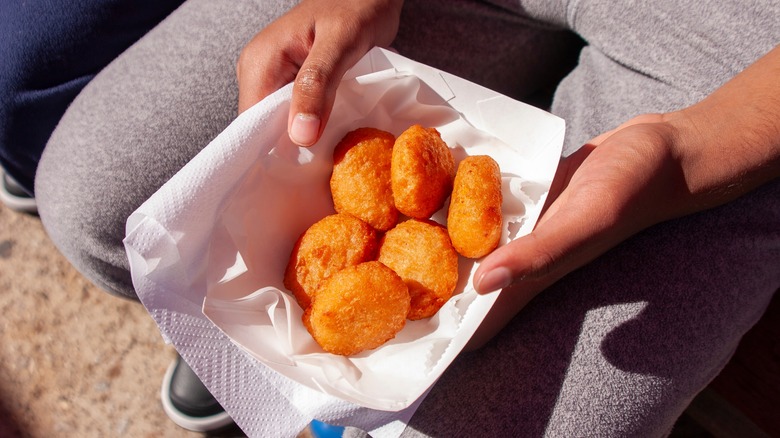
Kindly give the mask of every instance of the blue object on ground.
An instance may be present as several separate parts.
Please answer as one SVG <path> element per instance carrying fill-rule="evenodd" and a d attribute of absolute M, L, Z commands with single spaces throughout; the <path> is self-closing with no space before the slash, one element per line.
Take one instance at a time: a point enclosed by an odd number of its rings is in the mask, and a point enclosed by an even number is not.
<path fill-rule="evenodd" d="M 316 420 L 312 420 L 310 424 L 310 430 L 315 438 L 342 438 L 345 428 L 341 426 L 333 425 Z"/>

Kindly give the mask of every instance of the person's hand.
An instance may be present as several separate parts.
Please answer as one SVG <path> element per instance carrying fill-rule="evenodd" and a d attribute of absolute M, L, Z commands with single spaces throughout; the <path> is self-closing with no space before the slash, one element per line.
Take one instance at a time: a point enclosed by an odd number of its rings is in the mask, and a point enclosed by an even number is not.
<path fill-rule="evenodd" d="M 630 120 L 614 130 L 598 136 L 560 163 L 548 197 L 548 207 L 531 233 L 497 249 L 483 260 L 475 275 L 474 286 L 480 294 L 503 289 L 495 305 L 470 343 L 469 348 L 479 346 L 495 334 L 537 294 L 567 274 L 591 261 L 634 234 L 654 224 L 725 203 L 780 175 L 780 90 L 775 83 L 780 70 L 780 48 L 777 48 L 703 101 L 691 107 L 673 113 L 643 115 Z"/>
<path fill-rule="evenodd" d="M 239 94 L 238 111 L 242 112 L 289 82 L 294 81 L 292 102 L 288 123 L 288 133 L 293 142 L 302 146 L 311 146 L 318 140 L 329 118 L 338 85 L 344 73 L 358 61 L 373 46 L 388 46 L 396 36 L 403 0 L 305 0 L 256 35 L 242 50 L 237 67 Z"/>
<path fill-rule="evenodd" d="M 475 275 L 474 288 L 483 293 L 505 288 L 472 343 L 478 345 L 487 340 L 536 295 L 571 271 L 584 265 L 641 229 L 667 218 L 677 216 L 675 194 L 681 181 L 680 169 L 671 152 L 675 139 L 675 132 L 662 115 L 652 114 L 633 119 L 614 131 L 598 137 L 561 162 L 548 197 L 548 207 L 531 233 L 497 249 L 483 260 Z"/>

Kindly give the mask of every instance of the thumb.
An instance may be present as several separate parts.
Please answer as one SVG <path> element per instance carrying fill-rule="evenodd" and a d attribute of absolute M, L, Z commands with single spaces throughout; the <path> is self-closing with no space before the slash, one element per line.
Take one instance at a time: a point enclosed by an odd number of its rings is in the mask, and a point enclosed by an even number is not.
<path fill-rule="evenodd" d="M 517 279 L 538 279 L 553 269 L 571 249 L 586 240 L 592 231 L 582 226 L 594 222 L 589 218 L 591 205 L 586 205 L 581 208 L 571 208 L 569 199 L 571 195 L 567 189 L 574 173 L 582 164 L 594 149 L 593 145 L 587 144 L 571 155 L 562 159 L 550 188 L 547 202 L 542 211 L 541 217 L 531 233 L 497 249 L 483 260 L 475 274 L 475 289 L 481 293 L 486 293 L 504 288 Z"/>
<path fill-rule="evenodd" d="M 531 233 L 497 249 L 483 260 L 475 275 L 475 289 L 482 294 L 505 288 L 513 283 L 552 284 L 568 272 L 566 266 L 570 264 L 573 258 L 580 259 L 585 243 L 594 243 L 592 226 L 581 213 L 575 211 L 576 216 L 565 214 L 557 214 L 550 216 Z M 552 205 L 549 213 L 554 214 Z"/>
<path fill-rule="evenodd" d="M 356 63 L 365 51 L 352 47 L 348 47 L 341 51 L 335 50 L 341 45 L 334 43 L 329 43 L 327 39 L 321 38 L 316 40 L 295 78 L 290 113 L 288 121 L 288 133 L 291 140 L 301 146 L 311 146 L 318 140 L 329 118 L 335 98 L 337 89 L 344 74 L 350 67 Z"/>
<path fill-rule="evenodd" d="M 569 185 L 573 175 L 595 148 L 591 143 L 561 161 L 548 195 L 548 202 L 534 230 L 529 234 L 498 248 L 483 260 L 475 274 L 475 289 L 482 294 L 505 288 L 513 282 L 550 285 L 572 270 L 588 262 L 604 251 L 612 244 L 611 239 L 605 239 L 614 219 L 597 200 L 602 196 L 596 189 L 587 188 L 575 191 Z"/>
<path fill-rule="evenodd" d="M 486 293 L 501 290 L 495 303 L 469 342 L 467 349 L 472 350 L 481 346 L 497 333 L 523 308 L 537 295 L 569 272 L 569 265 L 589 233 L 582 229 L 577 218 L 567 217 L 563 214 L 555 214 L 556 205 L 554 203 L 548 211 L 547 220 L 541 222 L 533 232 L 497 249 L 483 260 L 474 276 L 474 286 L 478 293 Z"/>

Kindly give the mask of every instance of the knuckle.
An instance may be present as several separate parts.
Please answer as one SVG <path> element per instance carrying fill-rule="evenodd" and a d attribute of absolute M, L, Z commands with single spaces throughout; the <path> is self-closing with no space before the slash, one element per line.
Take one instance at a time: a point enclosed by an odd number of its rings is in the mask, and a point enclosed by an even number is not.
<path fill-rule="evenodd" d="M 538 252 L 532 261 L 531 266 L 531 271 L 529 277 L 536 279 L 543 279 L 550 275 L 554 272 L 557 265 L 557 259 L 551 254 L 547 252 Z"/>
<path fill-rule="evenodd" d="M 318 64 L 303 66 L 298 73 L 295 80 L 295 88 L 298 93 L 310 97 L 322 94 L 327 87 L 329 79 L 329 76 L 321 65 Z"/>
<path fill-rule="evenodd" d="M 528 279 L 539 280 L 543 280 L 556 275 L 565 257 L 564 255 L 550 251 L 549 249 L 540 245 L 536 247 L 532 254 L 528 267 L 528 271 L 523 275 Z"/>

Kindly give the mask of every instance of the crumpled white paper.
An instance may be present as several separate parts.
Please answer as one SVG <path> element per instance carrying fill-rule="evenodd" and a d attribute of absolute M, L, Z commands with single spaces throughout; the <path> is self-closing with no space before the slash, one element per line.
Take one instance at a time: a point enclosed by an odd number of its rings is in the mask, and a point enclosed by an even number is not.
<path fill-rule="evenodd" d="M 312 418 L 360 427 L 377 436 L 398 436 L 426 392 L 467 343 L 498 294 L 478 295 L 471 286 L 471 277 L 479 262 L 460 258 L 460 280 L 455 295 L 434 318 L 409 323 L 396 338 L 379 348 L 349 358 L 324 353 L 301 324 L 301 309 L 282 284 L 283 271 L 295 240 L 308 226 L 333 211 L 328 182 L 332 164 L 332 149 L 346 132 L 364 125 L 386 130 L 397 135 L 414 123 L 437 128 L 459 162 L 466 155 L 488 154 L 502 167 L 505 224 L 501 244 L 530 232 L 538 218 L 557 165 L 563 141 L 564 123 L 561 119 L 451 75 L 377 48 L 368 53 L 344 78 L 338 92 L 331 118 L 321 140 L 311 148 L 298 148 L 287 139 L 286 125 L 291 89 L 289 85 L 241 115 L 128 219 L 126 244 L 136 291 L 167 339 L 171 341 L 242 428 L 270 436 L 278 432 L 280 423 L 299 430 Z M 249 369 L 240 378 L 253 383 L 251 391 L 242 381 L 228 382 L 220 374 L 234 368 Z M 204 353 L 222 351 L 219 365 Z M 432 218 L 445 224 L 446 207 Z"/>

